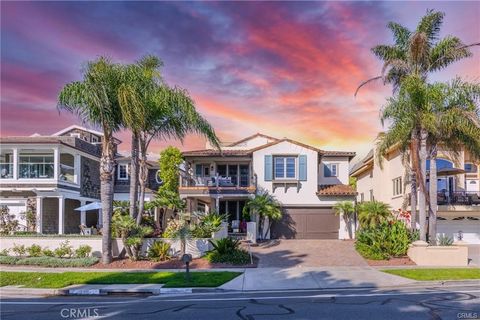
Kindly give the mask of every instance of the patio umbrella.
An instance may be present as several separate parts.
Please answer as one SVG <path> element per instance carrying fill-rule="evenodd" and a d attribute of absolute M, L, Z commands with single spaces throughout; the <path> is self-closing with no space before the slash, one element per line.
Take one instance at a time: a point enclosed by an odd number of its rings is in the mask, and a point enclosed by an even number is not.
<path fill-rule="evenodd" d="M 101 211 L 101 203 L 99 202 L 93 202 L 88 204 L 74 209 L 75 210 L 80 211 L 84 211 L 95 210 L 100 209 Z"/>

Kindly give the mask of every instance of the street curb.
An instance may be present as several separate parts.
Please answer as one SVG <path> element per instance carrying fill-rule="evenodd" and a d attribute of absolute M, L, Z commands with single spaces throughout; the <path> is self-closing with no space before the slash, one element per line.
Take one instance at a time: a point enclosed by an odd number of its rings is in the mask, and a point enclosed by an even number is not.
<path fill-rule="evenodd" d="M 259 290 L 228 290 L 216 288 L 140 288 L 124 289 L 110 288 L 106 289 L 102 288 L 94 289 L 45 289 L 31 288 L 9 287 L 4 287 L 0 289 L 0 296 L 5 295 L 50 296 L 105 296 L 111 294 L 136 294 L 167 295 L 204 293 L 249 292 L 255 292 Z M 340 287 L 330 288 L 308 289 L 309 290 L 334 290 L 357 289 L 384 289 L 421 287 L 436 286 L 441 286 L 446 287 L 463 285 L 467 286 L 472 285 L 480 286 L 480 280 L 455 280 L 433 281 L 417 281 L 407 285 L 397 286 L 387 286 L 375 287 L 371 286 L 363 287 Z M 292 289 L 291 291 L 305 290 L 307 289 Z M 275 290 L 267 290 L 270 291 L 277 291 Z M 285 291 L 283 288 L 281 291 Z"/>

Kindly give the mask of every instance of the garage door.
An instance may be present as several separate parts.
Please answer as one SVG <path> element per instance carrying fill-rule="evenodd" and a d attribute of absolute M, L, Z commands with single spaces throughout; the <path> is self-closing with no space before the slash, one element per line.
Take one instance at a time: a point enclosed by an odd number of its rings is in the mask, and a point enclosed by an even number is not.
<path fill-rule="evenodd" d="M 273 223 L 271 231 L 271 238 L 298 239 L 338 239 L 339 221 L 339 217 L 334 214 L 332 208 L 293 208 L 283 207 L 284 212 L 282 220 Z"/>
<path fill-rule="evenodd" d="M 473 220 L 466 219 L 462 220 L 437 220 L 437 234 L 443 234 L 453 239 L 457 240 L 459 231 L 462 231 L 463 237 L 463 241 L 472 244 L 480 244 L 480 220 Z"/>

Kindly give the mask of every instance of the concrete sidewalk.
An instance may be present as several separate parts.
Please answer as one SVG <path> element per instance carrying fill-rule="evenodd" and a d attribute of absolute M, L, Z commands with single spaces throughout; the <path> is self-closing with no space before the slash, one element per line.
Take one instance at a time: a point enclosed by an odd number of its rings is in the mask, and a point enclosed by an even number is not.
<path fill-rule="evenodd" d="M 247 269 L 242 275 L 219 287 L 220 289 L 229 290 L 247 291 L 256 290 L 282 290 L 350 288 L 398 286 L 412 285 L 418 281 L 416 281 L 385 273 L 371 267 L 327 267 L 325 268 L 269 268 Z"/>

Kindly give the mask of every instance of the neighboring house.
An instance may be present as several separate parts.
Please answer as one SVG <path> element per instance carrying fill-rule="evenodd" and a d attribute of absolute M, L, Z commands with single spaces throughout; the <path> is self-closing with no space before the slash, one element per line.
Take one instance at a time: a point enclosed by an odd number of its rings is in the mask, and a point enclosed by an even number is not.
<path fill-rule="evenodd" d="M 100 201 L 100 172 L 99 167 L 103 134 L 97 131 L 74 125 L 48 136 L 41 136 L 37 134 L 27 137 L 0 137 L 0 206 L 7 206 L 10 213 L 16 216 L 22 226 L 26 228 L 26 222 L 22 214 L 28 210 L 35 212 L 37 219 L 37 232 L 49 234 L 55 233 L 62 234 L 80 233 L 80 224 L 90 227 L 101 227 L 102 222 L 97 210 L 79 212 L 74 209 L 89 203 Z M 118 164 L 115 173 L 114 200 L 128 200 L 128 158 L 123 157 L 117 153 Z M 147 197 L 147 201 L 152 198 L 152 192 L 158 188 L 156 177 L 158 168 L 153 163 L 149 163 L 149 179 Z M 114 139 L 115 147 L 122 142 L 118 139 Z M 126 169 L 127 180 L 118 179 L 125 177 Z"/>
<path fill-rule="evenodd" d="M 472 243 L 480 243 L 480 174 L 479 170 L 480 162 L 472 158 L 468 151 L 462 151 L 457 155 L 440 148 L 437 161 L 437 185 L 438 193 L 437 197 L 438 211 L 437 226 L 439 234 L 445 234 L 457 240 L 460 231 L 463 235 L 463 240 Z M 383 159 L 381 167 L 378 161 L 375 151 L 371 150 L 366 157 L 354 165 L 350 175 L 357 178 L 357 202 L 376 200 L 384 202 L 390 205 L 393 211 L 405 207 L 410 211 L 410 196 L 411 192 L 409 177 L 405 175 L 405 168 L 402 161 L 402 156 L 398 149 L 393 148 Z M 427 160 L 428 169 L 430 160 Z"/>
<path fill-rule="evenodd" d="M 189 211 L 207 211 L 214 210 L 222 214 L 228 214 L 229 221 L 242 220 L 242 211 L 246 201 L 256 193 L 265 190 L 272 194 L 282 204 L 283 214 L 282 220 L 273 224 L 271 231 L 271 238 L 301 238 L 336 239 L 345 237 L 342 229 L 339 236 L 340 218 L 334 214 L 332 206 L 339 201 L 353 200 L 356 193 L 348 184 L 348 170 L 350 161 L 356 154 L 352 152 L 334 151 L 326 151 L 285 138 L 279 139 L 260 134 L 256 134 L 239 141 L 223 145 L 220 152 L 209 146 L 203 150 L 183 152 L 185 160 L 185 173 L 181 178 L 179 191 L 182 198 L 186 198 Z"/>
<path fill-rule="evenodd" d="M 130 179 L 130 167 L 131 157 L 124 156 L 116 157 L 116 171 L 114 183 L 114 200 L 119 201 L 129 201 Z M 161 184 L 161 181 L 158 174 L 159 168 L 158 161 L 149 160 L 147 163 L 148 167 L 148 175 L 147 186 L 145 194 L 145 201 L 151 201 L 155 196 L 155 194 Z"/>

